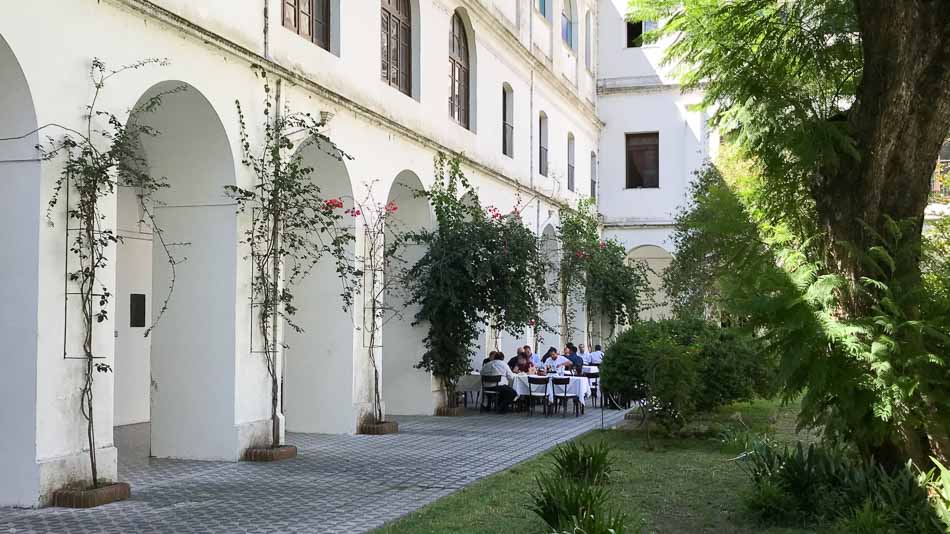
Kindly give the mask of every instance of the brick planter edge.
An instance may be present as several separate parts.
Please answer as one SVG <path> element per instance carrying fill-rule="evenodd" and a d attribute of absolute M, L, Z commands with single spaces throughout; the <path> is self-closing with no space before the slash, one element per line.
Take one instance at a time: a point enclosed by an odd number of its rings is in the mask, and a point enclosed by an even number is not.
<path fill-rule="evenodd" d="M 277 447 L 256 447 L 246 449 L 244 456 L 245 461 L 256 462 L 269 462 L 280 461 L 295 458 L 297 455 L 297 447 L 292 445 L 285 445 Z"/>
<path fill-rule="evenodd" d="M 128 499 L 131 494 L 131 486 L 127 483 L 119 482 L 102 486 L 98 488 L 80 489 L 62 489 L 54 492 L 52 502 L 53 506 L 71 508 L 91 508 Z"/>

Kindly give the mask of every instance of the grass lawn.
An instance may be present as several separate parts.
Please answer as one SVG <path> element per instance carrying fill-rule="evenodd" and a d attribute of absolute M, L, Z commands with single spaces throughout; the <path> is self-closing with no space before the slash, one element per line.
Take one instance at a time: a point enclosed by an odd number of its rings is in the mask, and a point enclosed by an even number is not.
<path fill-rule="evenodd" d="M 764 529 L 753 524 L 743 516 L 740 493 L 750 486 L 747 477 L 734 460 L 737 448 L 726 447 L 717 439 L 653 439 L 651 448 L 644 433 L 631 423 L 619 429 L 592 432 L 580 437 L 578 441 L 607 441 L 613 450 L 613 473 L 609 485 L 612 495 L 610 506 L 642 521 L 645 532 L 672 533 L 804 533 L 810 530 Z M 546 533 L 545 525 L 530 509 L 536 489 L 534 478 L 539 471 L 548 467 L 549 459 L 543 455 L 482 480 L 378 530 L 379 534 L 452 533 Z M 758 401 L 733 406 L 712 416 L 704 424 L 737 427 L 737 413 L 752 431 L 760 432 L 766 429 L 779 440 L 793 441 L 796 406 L 782 407 L 772 402 Z"/>

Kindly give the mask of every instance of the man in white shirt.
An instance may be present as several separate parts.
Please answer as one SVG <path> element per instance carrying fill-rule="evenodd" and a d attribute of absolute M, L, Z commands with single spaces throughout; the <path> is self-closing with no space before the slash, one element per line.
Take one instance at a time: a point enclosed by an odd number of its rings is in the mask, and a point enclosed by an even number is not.
<path fill-rule="evenodd" d="M 567 357 L 562 354 L 558 354 L 556 357 L 550 358 L 545 362 L 545 367 L 551 370 L 555 370 L 560 367 L 564 367 L 573 363 Z"/>
<path fill-rule="evenodd" d="M 578 350 L 577 355 L 582 358 L 584 365 L 590 365 L 590 353 L 586 349 L 586 345 L 582 343 L 578 345 Z"/>
<path fill-rule="evenodd" d="M 595 350 L 589 353 L 589 365 L 594 365 L 598 366 L 602 364 L 603 358 L 602 346 L 598 344 L 594 346 Z"/>
<path fill-rule="evenodd" d="M 501 376 L 498 386 L 485 389 L 491 391 L 497 392 L 497 409 L 500 414 L 507 412 L 511 404 L 517 396 L 515 390 L 509 385 L 514 378 L 513 373 L 504 360 L 505 356 L 499 351 L 494 354 L 493 358 L 484 364 L 480 374 L 483 376 Z"/>

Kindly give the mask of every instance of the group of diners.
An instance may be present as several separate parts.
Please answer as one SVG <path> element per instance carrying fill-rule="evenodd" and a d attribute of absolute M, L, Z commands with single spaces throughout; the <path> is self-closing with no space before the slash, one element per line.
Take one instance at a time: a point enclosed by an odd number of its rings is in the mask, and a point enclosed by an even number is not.
<path fill-rule="evenodd" d="M 496 410 L 500 413 L 506 413 L 517 396 L 515 389 L 511 386 L 515 374 L 526 374 L 530 376 L 543 376 L 555 374 L 559 376 L 584 376 L 584 366 L 599 366 L 604 359 L 601 345 L 594 345 L 594 351 L 587 352 L 584 343 L 577 346 L 570 342 L 565 345 L 563 352 L 559 352 L 555 347 L 551 346 L 543 356 L 538 356 L 530 345 L 517 348 L 517 354 L 506 362 L 504 352 L 492 350 L 484 361 L 479 374 L 483 377 L 488 376 L 500 376 L 499 384 L 491 389 L 497 394 Z"/>

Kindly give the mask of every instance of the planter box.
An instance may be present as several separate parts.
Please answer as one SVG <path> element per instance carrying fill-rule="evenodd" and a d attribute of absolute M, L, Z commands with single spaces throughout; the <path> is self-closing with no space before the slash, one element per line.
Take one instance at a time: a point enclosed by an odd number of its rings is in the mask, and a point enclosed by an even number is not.
<path fill-rule="evenodd" d="M 462 416 L 465 412 L 465 408 L 460 406 L 461 407 L 438 407 L 435 412 L 435 416 L 455 417 Z"/>
<path fill-rule="evenodd" d="M 380 423 L 364 423 L 359 425 L 357 433 L 367 435 L 382 435 L 398 433 L 398 423 L 394 422 L 382 422 Z"/>
<path fill-rule="evenodd" d="M 292 445 L 284 445 L 277 447 L 272 447 L 250 448 L 246 449 L 244 458 L 246 461 L 259 462 L 269 462 L 280 461 L 295 458 L 297 455 L 297 447 Z"/>
<path fill-rule="evenodd" d="M 80 489 L 62 489 L 54 492 L 52 502 L 53 506 L 72 508 L 91 508 L 128 499 L 131 493 L 130 484 L 121 482 L 104 485 L 98 488 Z"/>

